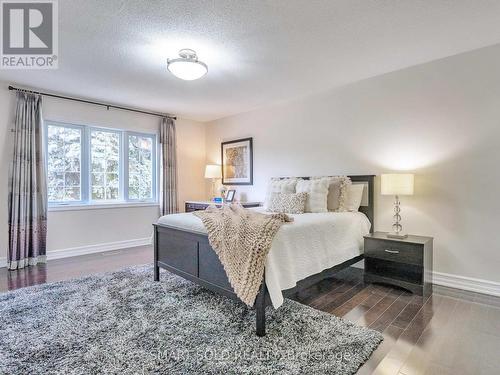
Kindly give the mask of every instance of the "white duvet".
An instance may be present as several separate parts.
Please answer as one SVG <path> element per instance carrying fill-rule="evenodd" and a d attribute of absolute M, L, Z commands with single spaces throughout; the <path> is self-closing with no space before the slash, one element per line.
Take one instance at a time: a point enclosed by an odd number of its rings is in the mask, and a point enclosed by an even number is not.
<path fill-rule="evenodd" d="M 271 299 L 274 308 L 278 308 L 284 301 L 282 291 L 294 287 L 298 281 L 341 263 L 361 254 L 363 250 L 363 236 L 369 233 L 371 224 L 366 216 L 359 212 L 326 213 L 309 213 L 293 215 L 294 222 L 282 225 L 275 237 L 266 261 L 265 270 L 266 283 Z M 159 224 L 202 233 L 207 233 L 201 220 L 191 213 L 182 213 L 164 216 L 157 220 Z M 267 211 L 260 207 L 252 209 L 263 213 Z"/>

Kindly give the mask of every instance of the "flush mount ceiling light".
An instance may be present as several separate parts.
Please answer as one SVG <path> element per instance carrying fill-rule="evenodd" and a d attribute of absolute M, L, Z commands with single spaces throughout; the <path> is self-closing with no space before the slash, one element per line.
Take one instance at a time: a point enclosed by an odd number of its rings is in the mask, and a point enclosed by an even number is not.
<path fill-rule="evenodd" d="M 180 58 L 172 59 L 167 59 L 167 69 L 175 76 L 181 79 L 186 80 L 195 80 L 200 78 L 204 76 L 208 71 L 207 65 L 199 60 L 195 51 L 190 49 L 181 49 L 179 53 Z"/>

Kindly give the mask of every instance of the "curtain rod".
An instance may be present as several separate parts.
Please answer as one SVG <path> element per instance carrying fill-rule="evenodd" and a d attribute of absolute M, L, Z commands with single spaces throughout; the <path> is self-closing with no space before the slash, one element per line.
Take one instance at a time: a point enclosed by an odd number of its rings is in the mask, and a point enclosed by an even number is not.
<path fill-rule="evenodd" d="M 60 99 L 68 100 L 90 104 L 106 107 L 108 110 L 111 108 L 117 109 L 139 113 L 161 117 L 165 117 L 177 120 L 177 117 L 169 115 L 136 109 L 99 102 L 83 99 L 76 98 L 48 93 L 14 87 L 9 85 L 8 88 L 10 91 L 14 90 L 16 91 L 27 92 Z"/>

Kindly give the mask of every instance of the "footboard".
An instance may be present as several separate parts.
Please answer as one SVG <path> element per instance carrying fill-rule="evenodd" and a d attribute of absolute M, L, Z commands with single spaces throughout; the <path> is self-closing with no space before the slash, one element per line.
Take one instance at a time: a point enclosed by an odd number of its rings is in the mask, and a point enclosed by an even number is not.
<path fill-rule="evenodd" d="M 198 233 L 167 226 L 154 224 L 154 280 L 158 281 L 160 267 L 218 293 L 234 299 L 240 301 L 231 286 L 226 273 L 217 255 L 210 245 L 206 234 Z M 257 316 L 257 335 L 265 336 L 265 307 L 271 303 L 264 280 L 254 306 Z"/>

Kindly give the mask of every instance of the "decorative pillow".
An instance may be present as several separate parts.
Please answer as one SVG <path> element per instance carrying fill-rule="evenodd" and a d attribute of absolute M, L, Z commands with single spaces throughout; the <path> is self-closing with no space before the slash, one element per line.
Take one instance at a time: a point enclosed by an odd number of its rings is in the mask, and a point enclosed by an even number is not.
<path fill-rule="evenodd" d="M 271 195 L 270 204 L 267 210 L 273 212 L 280 213 L 299 214 L 304 213 L 307 196 L 307 193 L 272 193 Z"/>
<path fill-rule="evenodd" d="M 352 212 L 358 211 L 362 201 L 365 184 L 351 184 L 348 188 L 346 206 L 346 210 Z"/>
<path fill-rule="evenodd" d="M 345 176 L 330 176 L 328 177 L 317 177 L 314 179 L 319 179 L 326 178 L 329 183 L 328 190 L 327 205 L 328 211 L 347 211 L 346 205 L 347 199 L 348 188 L 352 183 L 349 177 Z"/>
<path fill-rule="evenodd" d="M 307 200 L 306 198 L 305 212 L 311 212 L 315 213 L 326 212 L 328 211 L 327 207 L 328 185 L 328 179 L 324 178 L 322 179 L 298 180 L 296 186 L 296 192 L 301 193 L 303 192 L 308 193 Z"/>
<path fill-rule="evenodd" d="M 268 184 L 265 202 L 264 205 L 265 209 L 269 208 L 270 202 L 271 197 L 272 193 L 295 193 L 296 184 L 297 182 L 297 178 L 289 178 L 283 179 L 275 178 L 271 178 Z"/>

